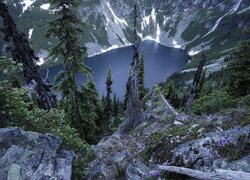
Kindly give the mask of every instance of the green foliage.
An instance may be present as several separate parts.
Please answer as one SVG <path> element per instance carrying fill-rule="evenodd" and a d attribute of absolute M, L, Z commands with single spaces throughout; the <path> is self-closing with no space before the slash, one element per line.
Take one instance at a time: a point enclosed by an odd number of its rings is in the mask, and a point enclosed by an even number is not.
<path fill-rule="evenodd" d="M 17 76 L 18 69 L 22 67 L 21 65 L 17 65 L 10 59 L 2 57 L 0 59 L 0 98 L 0 127 L 15 126 L 21 127 L 27 130 L 34 131 L 42 133 L 49 133 L 57 135 L 62 138 L 62 148 L 69 150 L 74 150 L 78 156 L 75 166 L 74 172 L 75 176 L 81 177 L 80 179 L 84 178 L 88 164 L 92 157 L 92 155 L 89 146 L 85 141 L 81 139 L 76 129 L 71 127 L 68 122 L 65 115 L 64 111 L 56 109 L 46 110 L 38 108 L 36 105 L 27 95 L 33 92 L 24 88 L 12 88 L 11 78 Z M 78 171 L 79 168 L 82 171 Z"/>
<path fill-rule="evenodd" d="M 236 100 L 225 92 L 220 91 L 216 91 L 211 94 L 204 96 L 194 101 L 194 102 L 191 108 L 191 113 L 198 114 L 198 115 L 205 114 L 209 114 L 218 112 L 224 109 L 235 107 L 237 102 Z"/>
<path fill-rule="evenodd" d="M 91 144 L 96 143 L 99 137 L 97 136 L 101 134 L 103 127 L 102 128 L 103 124 L 102 116 L 103 112 L 100 99 L 97 90 L 96 85 L 94 82 L 93 77 L 89 75 L 87 81 L 87 82 L 82 88 L 82 90 L 79 96 L 78 102 L 80 107 L 79 116 L 78 120 L 72 119 L 71 122 L 72 126 L 76 128 L 83 140 L 84 139 Z"/>
<path fill-rule="evenodd" d="M 126 176 L 126 172 L 128 164 L 123 165 L 123 164 L 116 163 L 115 166 L 116 167 L 115 174 L 115 179 L 123 180 L 124 178 L 124 180 L 127 179 Z"/>
<path fill-rule="evenodd" d="M 17 64 L 11 59 L 9 59 L 5 57 L 0 57 L 0 110 L 0 125 L 4 125 L 5 121 L 16 120 L 21 119 L 27 116 L 27 114 L 26 110 L 29 106 L 28 99 L 26 95 L 28 91 L 24 88 L 19 88 L 17 87 L 13 88 L 13 82 L 15 82 L 17 78 L 17 72 L 21 70 L 22 66 L 21 64 L 14 65 Z"/>
<path fill-rule="evenodd" d="M 249 95 L 242 97 L 241 98 L 239 102 L 239 106 L 240 105 L 244 107 L 248 107 L 249 109 L 250 105 L 250 93 Z"/>
<path fill-rule="evenodd" d="M 167 85 L 163 86 L 163 91 L 164 95 L 166 98 L 166 99 L 170 100 L 171 104 L 173 104 L 173 106 L 178 107 L 180 106 L 180 98 L 179 98 L 177 93 L 176 90 L 175 84 L 173 80 L 169 80 L 166 84 Z"/>
<path fill-rule="evenodd" d="M 93 78 L 90 74 L 91 70 L 83 63 L 83 58 L 87 55 L 87 51 L 86 47 L 82 46 L 79 40 L 80 35 L 83 24 L 78 16 L 77 8 L 79 7 L 79 2 L 75 0 L 66 1 L 54 0 L 48 0 L 52 7 L 56 7 L 58 11 L 55 11 L 55 19 L 49 23 L 50 28 L 45 35 L 48 37 L 55 37 L 58 39 L 58 43 L 52 49 L 50 53 L 50 58 L 54 59 L 57 58 L 62 59 L 64 70 L 59 73 L 56 78 L 57 88 L 62 93 L 61 108 L 65 110 L 66 119 L 68 119 L 70 125 L 78 130 L 80 137 L 90 143 L 96 143 L 102 128 L 102 124 L 101 120 L 102 114 L 102 110 L 97 90 Z M 82 87 L 81 92 L 78 89 L 75 79 L 75 75 L 80 72 L 84 73 L 88 75 L 87 83 Z"/>
<path fill-rule="evenodd" d="M 228 73 L 228 79 L 229 83 L 228 90 L 229 94 L 235 97 L 240 97 L 248 95 L 250 92 L 250 85 L 249 87 L 250 81 L 250 42 L 244 42 L 240 47 L 233 55 L 233 57 L 231 61 L 230 61 L 226 70 Z"/>
<path fill-rule="evenodd" d="M 246 135 L 242 134 L 244 135 L 239 136 L 237 141 L 236 143 L 232 142 L 230 142 L 224 146 L 220 146 L 218 147 L 218 151 L 220 154 L 222 156 L 226 158 L 227 158 L 232 161 L 236 161 L 248 155 L 249 155 L 250 147 L 250 143 L 248 141 L 249 137 L 248 136 L 250 135 Z"/>
<path fill-rule="evenodd" d="M 106 84 L 107 95 L 105 99 L 104 115 L 105 119 L 104 128 L 104 132 L 106 135 L 109 131 L 109 126 L 111 121 L 112 115 L 112 101 L 111 99 L 112 87 L 111 87 L 113 83 L 111 75 L 111 70 L 109 66 L 107 73 Z"/>
<path fill-rule="evenodd" d="M 88 74 L 90 70 L 83 62 L 83 58 L 87 53 L 86 47 L 82 46 L 79 41 L 79 33 L 82 32 L 81 27 L 83 24 L 78 16 L 77 9 L 79 5 L 78 1 L 74 0 L 66 1 L 61 2 L 60 0 L 47 0 L 52 6 L 57 8 L 57 11 L 55 11 L 55 19 L 49 22 L 50 29 L 45 33 L 47 37 L 54 37 L 58 39 L 58 43 L 51 49 L 50 54 L 50 59 L 62 59 L 63 63 L 64 70 L 59 73 L 56 78 L 57 86 L 58 90 L 62 92 L 62 99 L 65 112 L 70 120 L 74 119 L 76 122 L 79 117 L 79 104 L 76 99 L 79 99 L 79 94 L 75 80 L 76 73 L 81 72 Z"/>
<path fill-rule="evenodd" d="M 144 73 L 145 75 L 144 70 L 144 53 L 142 53 L 140 58 L 139 61 L 139 68 L 138 66 L 139 70 L 139 100 L 142 100 L 147 93 L 147 90 L 145 86 L 144 79 Z"/>

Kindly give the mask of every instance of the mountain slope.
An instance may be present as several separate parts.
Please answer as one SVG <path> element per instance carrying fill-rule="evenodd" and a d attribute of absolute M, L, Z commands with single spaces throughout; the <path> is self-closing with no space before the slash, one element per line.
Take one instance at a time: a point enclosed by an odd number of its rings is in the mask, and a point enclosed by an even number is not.
<path fill-rule="evenodd" d="M 186 49 L 190 55 L 194 55 L 203 50 L 212 51 L 223 48 L 224 50 L 234 48 L 239 41 L 245 40 L 250 38 L 246 31 L 250 26 L 249 18 L 250 16 L 250 2 L 247 0 L 201 0 L 191 1 L 172 0 L 168 1 L 156 0 L 138 0 L 140 12 L 139 27 L 139 35 L 141 39 L 151 39 L 159 42 L 167 46 Z M 130 45 L 132 42 L 133 18 L 133 0 L 87 0 L 81 2 L 81 7 L 79 12 L 84 22 L 86 23 L 84 28 L 85 32 L 81 37 L 82 41 L 88 48 L 89 55 L 104 52 L 110 49 Z M 30 38 L 33 43 L 32 46 L 40 57 L 46 57 L 48 48 L 54 44 L 43 37 L 45 31 L 47 27 L 44 22 L 52 18 L 52 12 L 48 10 L 49 4 L 45 4 L 45 0 L 9 0 L 8 2 L 11 12 L 15 19 L 20 30 L 25 32 Z M 217 59 L 223 54 L 219 53 L 216 57 Z"/>

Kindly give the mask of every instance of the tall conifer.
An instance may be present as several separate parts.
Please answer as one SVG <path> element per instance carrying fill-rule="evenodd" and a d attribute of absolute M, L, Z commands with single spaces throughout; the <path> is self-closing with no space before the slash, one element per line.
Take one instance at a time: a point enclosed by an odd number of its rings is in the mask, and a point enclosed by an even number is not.
<path fill-rule="evenodd" d="M 144 53 L 142 53 L 139 61 L 139 99 L 142 100 L 146 94 L 147 90 L 146 91 L 144 80 L 144 72 L 145 74 L 144 67 Z"/>
<path fill-rule="evenodd" d="M 53 9 L 55 17 L 53 21 L 49 22 L 49 29 L 46 34 L 47 37 L 52 37 L 56 38 L 58 43 L 51 49 L 50 54 L 51 59 L 58 59 L 62 60 L 63 66 L 63 70 L 58 74 L 56 78 L 57 86 L 58 90 L 62 92 L 62 100 L 61 100 L 64 111 L 65 110 L 67 118 L 75 128 L 79 129 L 79 124 L 73 122 L 80 122 L 83 117 L 81 117 L 81 103 L 79 99 L 81 94 L 78 90 L 77 84 L 75 80 L 75 76 L 78 72 L 82 72 L 88 75 L 91 71 L 83 62 L 83 58 L 87 55 L 87 51 L 86 47 L 82 46 L 79 41 L 79 35 L 82 31 L 81 28 L 83 24 L 78 15 L 77 9 L 79 5 L 79 0 L 69 0 L 65 1 L 59 0 L 48 0 L 48 1 Z"/>
<path fill-rule="evenodd" d="M 111 99 L 112 87 L 111 87 L 113 83 L 112 81 L 111 70 L 109 66 L 107 73 L 106 84 L 107 95 L 106 96 L 105 106 L 104 110 L 105 114 L 105 118 L 104 133 L 107 134 L 109 130 L 109 126 L 112 116 L 112 101 Z"/>

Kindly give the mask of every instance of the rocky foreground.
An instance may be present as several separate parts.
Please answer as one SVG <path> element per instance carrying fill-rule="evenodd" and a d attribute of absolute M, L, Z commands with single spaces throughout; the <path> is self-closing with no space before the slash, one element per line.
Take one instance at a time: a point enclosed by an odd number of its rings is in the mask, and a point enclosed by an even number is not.
<path fill-rule="evenodd" d="M 91 164 L 90 179 L 124 179 L 137 180 L 154 178 L 165 179 L 163 178 L 178 179 L 190 179 L 190 177 L 198 179 L 250 179 L 250 126 L 247 118 L 243 118 L 244 110 L 238 110 L 239 117 L 224 115 L 220 115 L 205 117 L 194 117 L 172 113 L 166 106 L 165 100 L 158 93 L 153 93 L 150 99 L 147 103 L 148 107 L 145 113 L 145 117 L 146 121 L 128 134 L 120 134 L 116 132 L 112 136 L 104 138 L 100 143 L 93 147 L 97 157 Z"/>
<path fill-rule="evenodd" d="M 250 117 L 246 115 L 246 110 L 240 108 L 236 110 L 232 114 L 226 113 L 220 115 L 202 116 L 190 116 L 183 114 L 178 114 L 168 103 L 159 91 L 155 90 L 149 95 L 144 100 L 146 104 L 144 114 L 145 121 L 131 132 L 124 134 L 117 132 L 110 136 L 106 137 L 96 145 L 92 147 L 96 155 L 96 159 L 90 163 L 89 179 L 98 180 L 129 179 L 127 180 L 157 179 L 229 179 L 250 180 Z M 24 131 L 19 128 L 5 128 L 0 130 L 0 179 L 16 180 L 19 179 L 53 179 L 68 180 L 72 178 L 72 168 L 75 157 L 74 152 L 64 151 L 60 150 L 61 139 L 55 135 L 49 134 L 41 134 L 33 132 Z"/>
<path fill-rule="evenodd" d="M 32 180 L 47 179 L 51 179 L 70 180 L 72 175 L 72 169 L 73 163 L 75 156 L 73 152 L 65 151 L 60 152 L 59 147 L 61 143 L 61 139 L 57 136 L 50 134 L 41 134 L 34 132 L 24 131 L 19 128 L 5 128 L 0 130 L 0 180 L 14 180 L 27 179 Z"/>

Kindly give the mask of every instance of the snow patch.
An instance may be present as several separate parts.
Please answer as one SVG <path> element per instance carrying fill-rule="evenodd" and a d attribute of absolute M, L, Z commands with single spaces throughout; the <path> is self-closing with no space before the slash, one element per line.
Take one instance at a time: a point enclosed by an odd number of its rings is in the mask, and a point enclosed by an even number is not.
<path fill-rule="evenodd" d="M 229 14 L 232 14 L 237 11 L 242 2 L 242 0 L 238 0 L 237 2 L 229 12 Z"/>
<path fill-rule="evenodd" d="M 118 18 L 112 9 L 109 2 L 107 2 L 107 5 L 112 14 L 114 18 L 115 23 L 117 24 L 121 23 L 119 24 L 123 24 L 127 26 L 128 26 L 127 22 L 123 19 Z"/>
<path fill-rule="evenodd" d="M 29 37 L 27 38 L 31 39 L 33 33 L 33 29 L 34 28 L 30 29 L 28 35 L 29 33 Z"/>
<path fill-rule="evenodd" d="M 181 48 L 181 45 L 178 45 L 177 41 L 175 40 L 174 39 L 172 43 L 174 48 Z"/>
<path fill-rule="evenodd" d="M 201 52 L 202 51 L 196 51 L 192 50 L 187 53 L 191 56 L 193 56 Z"/>
<path fill-rule="evenodd" d="M 158 42 L 160 42 L 160 38 L 161 32 L 159 24 L 157 24 L 156 37 L 155 41 L 156 40 Z"/>
<path fill-rule="evenodd" d="M 205 66 L 204 67 L 206 74 L 206 76 L 212 73 L 213 72 L 219 71 L 223 68 L 227 66 L 226 62 L 225 64 L 224 61 L 225 57 L 223 55 L 220 59 L 212 61 L 214 62 L 210 64 Z M 190 72 L 196 71 L 198 69 L 196 68 L 192 68 L 188 69 L 181 71 L 181 73 Z"/>
<path fill-rule="evenodd" d="M 50 4 L 48 3 L 44 4 L 43 3 L 40 7 L 40 9 L 47 10 L 49 10 L 50 6 Z"/>
<path fill-rule="evenodd" d="M 117 45 L 113 45 L 110 47 L 106 49 L 103 49 L 101 48 L 100 52 L 94 53 L 88 56 L 89 57 L 94 57 L 94 56 L 102 54 L 112 50 L 121 48 L 126 47 L 132 45 L 131 43 L 127 43 L 124 45 L 119 45 L 121 46 Z"/>
<path fill-rule="evenodd" d="M 144 14 L 144 17 L 142 18 L 141 29 L 144 30 L 145 29 L 148 24 L 149 26 L 150 20 L 151 17 L 154 23 L 156 23 L 156 19 L 157 15 L 155 8 L 153 7 L 150 15 L 146 16 L 145 15 L 145 10 L 143 14 Z"/>
<path fill-rule="evenodd" d="M 45 58 L 48 57 L 49 52 L 46 50 L 41 49 L 38 53 L 37 56 L 39 57 L 39 61 L 37 62 L 35 63 L 40 66 L 45 63 Z"/>
<path fill-rule="evenodd" d="M 222 19 L 226 16 L 230 14 L 232 14 L 237 11 L 242 2 L 242 0 L 238 0 L 236 4 L 228 11 L 230 12 L 228 12 L 221 17 L 217 20 L 216 21 L 214 25 L 209 29 L 208 33 L 203 36 L 204 37 L 213 32 L 214 30 L 215 32 L 215 30 L 218 26 Z"/>
<path fill-rule="evenodd" d="M 43 64 L 44 64 L 45 60 L 41 57 L 40 59 L 39 57 L 39 60 L 36 64 L 40 66 Z"/>
<path fill-rule="evenodd" d="M 212 28 L 211 27 L 207 34 L 204 35 L 204 37 L 213 32 L 214 30 L 215 32 L 215 30 L 218 26 L 220 22 L 227 14 L 224 15 L 216 21 Z"/>
<path fill-rule="evenodd" d="M 171 18 L 169 17 L 164 16 L 163 26 L 164 25 L 166 25 L 167 21 Z"/>
<path fill-rule="evenodd" d="M 23 10 L 19 17 L 27 10 L 29 9 L 29 7 L 37 0 L 23 0 L 21 3 L 22 7 L 23 5 Z"/>
<path fill-rule="evenodd" d="M 156 41 L 152 36 L 147 36 L 143 38 L 142 41 L 147 40 L 151 40 Z"/>
<path fill-rule="evenodd" d="M 152 8 L 151 15 L 153 21 L 156 22 L 156 17 L 157 13 L 155 12 L 155 8 Z"/>
<path fill-rule="evenodd" d="M 250 6 L 246 8 L 245 8 L 242 10 L 237 13 L 240 14 L 241 14 L 249 10 L 250 10 Z"/>

